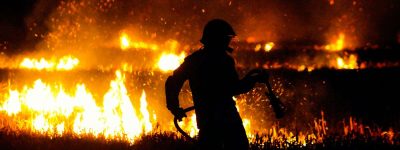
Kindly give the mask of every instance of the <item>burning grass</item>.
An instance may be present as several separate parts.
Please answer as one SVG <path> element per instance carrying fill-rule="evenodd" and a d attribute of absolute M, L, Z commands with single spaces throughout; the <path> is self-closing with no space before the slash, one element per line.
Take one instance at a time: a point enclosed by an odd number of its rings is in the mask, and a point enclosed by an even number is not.
<path fill-rule="evenodd" d="M 19 149 L 46 150 L 57 149 L 61 150 L 86 149 L 110 150 L 119 149 L 123 150 L 134 149 L 148 150 L 159 149 L 194 149 L 194 144 L 190 143 L 186 140 L 170 132 L 161 132 L 150 134 L 144 135 L 134 144 L 130 144 L 129 142 L 113 139 L 115 140 L 109 140 L 105 137 L 100 137 L 92 135 L 78 136 L 71 134 L 67 134 L 63 136 L 50 137 L 46 135 L 33 133 L 29 133 L 10 131 L 3 127 L 0 131 L 0 145 L 1 149 L 5 150 L 12 149 Z"/>
<path fill-rule="evenodd" d="M 385 150 L 392 149 L 396 149 L 400 148 L 399 144 L 391 144 L 387 142 L 387 138 L 383 137 L 368 137 L 355 134 L 346 136 L 342 136 L 336 135 L 328 136 L 323 140 L 319 143 L 313 143 L 313 140 L 307 140 L 305 144 L 301 145 L 303 144 L 284 142 L 277 142 L 265 141 L 264 139 L 272 138 L 266 135 L 262 135 L 257 137 L 259 141 L 251 143 L 250 149 L 257 149 L 255 150 L 262 149 L 374 149 L 378 150 L 385 149 Z"/>
<path fill-rule="evenodd" d="M 3 149 L 38 149 L 42 150 L 53 149 L 96 149 L 100 150 L 115 149 L 138 149 L 145 150 L 162 149 L 166 150 L 189 149 L 196 149 L 196 144 L 182 137 L 175 132 L 167 131 L 162 131 L 158 129 L 150 133 L 141 135 L 140 138 L 133 143 L 130 143 L 124 140 L 114 139 L 109 139 L 104 136 L 100 136 L 91 134 L 79 135 L 66 133 L 61 136 L 54 134 L 44 134 L 36 132 L 16 131 L 9 126 L 2 126 L 0 129 L 0 147 Z M 256 133 L 250 139 L 250 150 L 275 149 L 400 149 L 400 138 L 399 133 L 392 132 L 374 131 L 362 133 L 358 130 L 352 130 L 346 134 L 341 133 L 331 133 L 325 134 L 318 129 L 314 129 L 314 135 L 309 135 L 305 136 L 301 131 L 294 134 L 288 134 L 288 129 L 273 127 L 270 133 Z"/>
<path fill-rule="evenodd" d="M 26 38 L 28 43 L 17 43 L 23 46 L 35 44 L 34 52 L 11 56 L 0 54 L 0 72 L 0 145 L 2 149 L 192 149 L 196 146 L 175 134 L 171 125 L 172 117 L 165 107 L 164 86 L 166 77 L 181 63 L 192 48 L 200 46 L 191 42 L 200 36 L 192 29 L 199 29 L 203 14 L 218 14 L 208 2 L 206 7 L 199 4 L 176 2 L 150 3 L 107 0 L 98 2 L 89 0 L 88 2 L 70 1 L 62 1 L 51 4 L 40 1 L 33 10 L 31 15 L 22 17 L 26 24 Z M 248 39 L 247 42 L 238 42 L 234 56 L 237 60 L 238 68 L 246 70 L 254 68 L 281 69 L 287 71 L 277 75 L 273 74 L 275 92 L 293 109 L 281 123 L 295 125 L 282 127 L 276 125 L 267 101 L 258 90 L 237 97 L 245 127 L 252 142 L 251 149 L 369 149 L 391 149 L 399 148 L 399 134 L 395 129 L 366 126 L 352 118 L 341 121 L 341 113 L 354 112 L 361 116 L 368 116 L 370 121 L 389 120 L 382 125 L 395 126 L 398 130 L 400 125 L 397 108 L 393 109 L 394 100 L 389 95 L 396 95 L 399 91 L 389 88 L 388 84 L 399 85 L 400 65 L 397 48 L 387 50 L 369 42 L 375 39 L 361 40 L 363 28 L 352 28 L 364 25 L 364 19 L 360 19 L 349 10 L 344 9 L 344 15 L 337 16 L 330 12 L 349 4 L 355 10 L 368 10 L 367 4 L 356 2 L 346 4 L 329 0 L 329 10 L 319 9 L 304 9 L 308 10 L 318 10 L 315 14 L 332 14 L 323 17 L 326 23 L 318 24 L 306 18 L 307 25 L 305 29 L 286 27 L 286 17 L 292 25 L 303 25 L 291 16 L 297 16 L 289 12 L 272 14 L 284 14 L 285 17 L 270 15 L 251 15 L 269 11 L 253 11 L 254 7 L 248 7 L 245 2 L 229 2 L 229 6 L 225 14 L 233 14 L 237 23 L 243 24 L 245 29 L 237 28 L 238 33 L 245 31 L 241 36 Z M 195 115 L 191 115 L 182 125 L 191 135 L 195 135 Z M 305 47 L 283 42 L 287 39 L 300 39 L 301 35 L 307 35 L 313 44 L 300 43 Z M 186 86 L 182 93 L 182 99 L 189 107 L 191 94 Z M 330 121 L 326 121 L 323 114 L 319 120 L 312 118 L 322 109 L 326 110 Z M 395 67 L 394 71 L 378 74 L 381 70 L 369 72 L 371 68 L 381 69 Z M 0 45 L 4 50 L 12 52 L 19 49 L 8 48 L 7 40 Z M 119 69 L 123 72 L 116 72 L 115 78 L 101 76 Z M 283 30 L 273 27 L 269 27 L 270 23 L 282 24 Z M 289 34 L 284 37 L 275 37 L 275 31 Z M 260 6 L 280 6 L 273 3 L 260 3 Z M 175 6 L 169 12 L 159 6 Z M 319 34 L 327 34 L 328 38 L 321 41 Z M 124 73 L 131 73 L 129 78 L 126 82 Z M 355 47 L 362 46 L 365 40 L 367 49 Z M 324 69 L 335 70 L 326 72 L 319 74 Z M 315 31 L 319 32 L 311 35 L 307 31 Z M 248 28 L 258 33 L 247 32 Z M 50 7 L 54 10 L 41 11 Z M 194 8 L 188 12 L 185 8 Z M 353 71 L 351 75 L 347 74 L 349 70 Z M 292 8 L 285 3 L 285 7 Z"/>
<path fill-rule="evenodd" d="M 396 149 L 400 148 L 400 136 L 399 132 L 394 132 L 393 129 L 388 129 L 388 131 L 382 131 L 382 128 L 372 129 L 367 126 L 363 126 L 362 124 L 354 125 L 358 123 L 352 121 L 350 116 L 349 125 L 343 124 L 344 132 L 331 131 L 327 131 L 328 127 L 325 129 L 320 126 L 316 124 L 315 128 L 310 131 L 312 132 L 308 134 L 303 133 L 303 131 L 296 131 L 296 133 L 288 133 L 287 128 L 280 128 L 279 130 L 274 127 L 272 128 L 272 132 L 266 133 L 259 133 L 255 134 L 251 141 L 251 149 Z M 352 131 L 348 131 L 349 128 L 352 128 Z M 351 127 L 352 124 L 355 128 Z"/>
<path fill-rule="evenodd" d="M 397 83 L 396 77 L 400 72 L 393 70 L 379 70 L 379 75 L 376 70 L 360 70 L 356 72 L 349 70 L 318 70 L 310 73 L 284 70 L 275 70 L 271 74 L 274 81 L 274 88 L 287 105 L 293 108 L 284 120 L 279 120 L 279 125 L 273 123 L 278 121 L 269 117 L 272 113 L 258 88 L 251 92 L 237 97 L 237 102 L 241 112 L 251 144 L 251 149 L 365 149 L 369 148 L 378 149 L 394 149 L 399 148 L 399 135 L 396 124 L 398 120 L 388 119 L 387 124 L 368 126 L 363 122 L 353 117 L 342 119 L 340 112 L 346 110 L 337 110 L 330 100 L 312 93 L 321 92 L 328 89 L 326 84 L 316 84 L 323 80 L 332 87 L 336 84 L 341 87 L 336 89 L 342 89 L 342 83 L 364 87 L 368 87 L 360 84 L 369 81 L 368 85 L 374 86 L 380 84 L 371 82 L 384 71 L 390 73 L 394 77 L 387 78 L 387 82 Z M 140 119 L 139 124 L 133 124 L 125 127 L 130 128 L 138 125 L 142 128 L 135 129 L 136 137 L 132 140 L 125 140 L 133 137 L 128 135 L 130 130 L 112 130 L 104 129 L 97 131 L 90 129 L 94 122 L 86 126 L 89 132 L 76 132 L 72 126 L 76 123 L 74 118 L 65 120 L 44 114 L 44 120 L 40 121 L 40 115 L 36 113 L 20 113 L 16 115 L 1 112 L 0 140 L 2 145 L 6 149 L 116 149 L 165 149 L 193 149 L 196 145 L 180 137 L 170 125 L 172 119 L 165 115 L 162 108 L 157 109 L 155 105 L 162 102 L 163 97 L 158 97 L 163 85 L 163 80 L 167 75 L 163 72 L 134 72 L 127 74 L 125 83 L 123 74 L 119 73 L 83 72 L 39 72 L 36 76 L 65 74 L 67 77 L 80 76 L 82 81 L 88 81 L 83 76 L 87 76 L 103 79 L 105 83 L 97 82 L 87 82 L 87 93 L 93 92 L 93 99 L 100 100 L 104 92 L 109 94 L 110 90 L 130 98 L 131 103 Z M 46 85 L 55 89 L 55 95 L 64 88 L 68 94 L 73 94 L 74 84 L 61 86 L 51 83 Z M 189 119 L 181 125 L 186 131 L 192 133 L 194 116 L 189 115 Z M 49 128 L 35 128 L 35 122 L 47 122 L 54 124 Z M 326 113 L 318 114 L 319 110 L 315 114 L 308 106 L 314 108 L 327 108 Z M 104 87 L 103 92 L 92 91 L 91 83 L 98 87 Z M 16 88 L 21 90 L 20 100 L 24 99 L 23 93 L 33 93 L 37 94 L 41 92 L 23 92 L 23 88 Z M 191 95 L 184 90 L 182 99 L 186 99 Z M 146 131 L 146 124 L 150 119 L 151 131 Z M 10 86 L 4 83 L 5 97 Z M 339 99 L 333 98 L 339 107 L 347 107 L 340 104 Z M 113 136 L 107 135 L 108 131 L 119 131 Z M 58 128 L 59 121 L 64 122 L 64 128 Z M 39 83 L 44 84 L 53 79 L 46 79 Z M 312 103 L 322 103 L 328 106 L 312 105 Z M 394 125 L 395 129 L 381 126 L 384 125 L 389 126 Z M 320 102 L 316 100 L 305 100 L 308 99 L 324 99 Z M 26 90 L 35 88 L 35 86 L 28 86 Z M 360 78 L 364 79 L 360 83 L 356 82 Z M 371 117 L 368 121 L 377 121 Z M 152 114 L 156 114 L 157 119 L 153 118 Z M 26 74 L 26 72 L 16 73 L 12 74 Z M 36 124 L 40 127 L 47 124 Z M 341 93 L 337 90 L 333 95 Z M 374 110 L 374 113 L 384 109 Z M 100 103 L 97 107 L 104 107 Z M 17 78 L 22 75 L 13 75 Z M 379 94 L 383 91 L 374 91 Z M 32 71 L 27 71 L 32 76 Z M 368 100 L 363 102 L 368 105 Z M 118 102 L 119 98 L 113 98 Z M 122 92 L 126 89 L 128 93 Z M 379 105 L 390 105 L 382 103 Z M 348 96 L 356 93 L 349 93 Z M 35 82 L 35 77 L 31 80 Z M 145 95 L 143 89 L 147 92 Z M 144 103 L 147 98 L 148 102 Z M 13 72 L 9 70 L 5 72 Z M 112 87 L 114 85 L 119 88 Z"/>
<path fill-rule="evenodd" d="M 159 71 L 122 71 L 113 72 L 76 70 L 64 71 L 4 70 L 3 91 L 3 108 L 14 108 L 6 102 L 13 99 L 12 92 L 19 92 L 18 102 L 28 102 L 21 105 L 22 112 L 5 111 L 0 113 L 1 119 L 1 146 L 8 149 L 142 149 L 194 149 L 196 145 L 182 138 L 174 132 L 171 118 L 167 115 L 162 94 L 165 79 L 169 72 Z M 274 124 L 277 120 L 270 117 L 272 113 L 264 96 L 260 94 L 262 89 L 257 88 L 250 93 L 238 96 L 237 100 L 251 144 L 251 149 L 355 149 L 359 148 L 392 149 L 399 148 L 399 133 L 393 129 L 376 126 L 367 126 L 353 118 L 342 121 L 338 111 L 331 105 L 312 105 L 316 103 L 328 104 L 332 103 L 323 92 L 329 92 L 329 85 L 338 85 L 341 90 L 343 85 L 365 87 L 356 81 L 361 78 L 370 81 L 375 81 L 374 77 L 382 75 L 392 75 L 386 80 L 393 84 L 397 83 L 397 76 L 400 72 L 392 69 L 388 70 L 383 69 L 377 70 L 368 69 L 352 70 L 319 69 L 311 72 L 299 72 L 295 70 L 281 69 L 270 71 L 275 91 L 292 109 L 284 120 L 279 120 L 281 126 Z M 80 100 L 90 100 L 92 104 L 81 108 L 78 104 L 70 108 L 75 111 L 72 116 L 58 114 L 58 107 L 63 108 L 70 105 L 56 105 L 56 107 L 45 107 L 52 103 L 51 101 L 57 102 L 60 96 L 76 102 Z M 181 126 L 192 135 L 197 134 L 193 130 L 195 118 L 194 114 L 189 117 Z M 79 97 L 79 89 L 76 83 L 85 84 L 84 95 L 94 96 L 90 98 Z M 187 86 L 182 92 L 182 100 L 187 102 L 191 96 Z M 328 109 L 326 114 L 333 114 L 338 116 L 325 116 L 321 114 L 320 118 L 313 119 L 319 112 L 321 108 Z M 137 116 L 126 117 L 130 121 L 136 117 L 140 120 L 124 124 L 124 114 L 132 115 L 136 113 Z M 34 99 L 33 94 L 39 94 L 36 99 L 45 101 L 40 103 L 28 103 Z M 86 109 L 95 107 L 99 109 L 87 111 L 98 115 L 89 115 L 85 116 Z M 20 80 L 27 75 L 31 77 L 31 81 Z M 132 106 L 127 113 L 122 112 L 126 106 Z M 117 121 L 119 125 L 113 126 L 117 117 L 121 120 Z M 340 95 L 340 91 L 335 91 L 331 95 Z M 69 80 L 63 80 L 77 77 L 71 82 L 64 82 Z M 240 70 L 239 73 L 243 74 L 246 70 Z M 46 113 L 53 109 L 55 113 Z M 395 124 L 398 120 L 389 120 Z M 311 108 L 319 109 L 316 113 Z M 43 99 L 43 95 L 51 96 Z M 349 96 L 357 93 L 345 94 Z M 331 98 L 336 101 L 341 99 Z M 38 77 L 44 79 L 38 81 Z M 383 93 L 381 90 L 375 93 Z M 39 91 L 29 92 L 36 89 Z M 371 122 L 376 120 L 372 117 Z"/>

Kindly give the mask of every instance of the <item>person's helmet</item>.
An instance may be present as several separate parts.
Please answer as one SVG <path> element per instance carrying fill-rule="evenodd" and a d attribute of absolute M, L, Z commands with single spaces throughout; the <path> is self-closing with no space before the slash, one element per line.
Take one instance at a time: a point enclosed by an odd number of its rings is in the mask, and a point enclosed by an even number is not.
<path fill-rule="evenodd" d="M 232 38 L 232 37 L 236 36 L 236 34 L 231 25 L 227 22 L 221 19 L 213 19 L 206 24 L 204 28 L 202 37 L 200 41 L 201 43 L 206 44 L 212 42 L 218 42 L 220 39 L 228 37 Z"/>

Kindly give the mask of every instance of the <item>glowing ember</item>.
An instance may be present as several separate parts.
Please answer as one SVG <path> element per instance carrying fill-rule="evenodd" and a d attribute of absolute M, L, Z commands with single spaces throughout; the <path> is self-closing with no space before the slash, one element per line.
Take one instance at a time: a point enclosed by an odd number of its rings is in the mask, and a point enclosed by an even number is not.
<path fill-rule="evenodd" d="M 20 64 L 20 68 L 32 69 L 41 70 L 70 70 L 77 66 L 79 63 L 79 59 L 76 58 L 72 56 L 65 56 L 61 58 L 58 61 L 53 59 L 51 60 L 47 60 L 44 58 L 37 59 L 25 58 L 23 60 Z"/>
<path fill-rule="evenodd" d="M 125 76 L 117 70 L 115 79 L 110 82 L 110 88 L 104 96 L 102 107 L 97 105 L 95 100 L 90 92 L 86 88 L 84 84 L 77 84 L 74 93 L 66 93 L 62 85 L 52 85 L 44 83 L 41 79 L 36 80 L 33 86 L 24 86 L 21 91 L 9 89 L 9 93 L 5 97 L 5 102 L 0 106 L 0 110 L 5 112 L 18 123 L 23 123 L 24 125 L 21 130 L 31 131 L 31 130 L 50 135 L 56 135 L 60 136 L 64 133 L 73 133 L 79 135 L 90 134 L 96 136 L 103 135 L 107 138 L 113 139 L 117 138 L 126 140 L 133 142 L 135 138 L 144 133 L 149 133 L 152 129 L 152 124 L 149 119 L 151 115 L 148 110 L 145 91 L 143 91 L 140 100 L 140 114 L 136 114 L 135 109 L 128 95 L 125 85 Z"/>
<path fill-rule="evenodd" d="M 343 49 L 345 45 L 344 46 L 345 35 L 344 33 L 340 33 L 337 40 L 333 43 L 325 46 L 325 49 L 329 51 L 339 51 Z"/>
<path fill-rule="evenodd" d="M 185 53 L 182 52 L 180 55 L 172 54 L 162 54 L 158 62 L 158 68 L 165 72 L 170 71 L 172 71 L 179 67 L 179 65 L 183 62 L 185 57 Z"/>

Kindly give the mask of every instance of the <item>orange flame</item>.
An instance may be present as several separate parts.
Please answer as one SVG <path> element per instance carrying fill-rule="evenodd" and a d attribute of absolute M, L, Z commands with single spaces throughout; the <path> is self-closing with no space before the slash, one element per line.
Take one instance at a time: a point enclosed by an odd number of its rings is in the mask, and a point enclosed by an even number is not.
<path fill-rule="evenodd" d="M 158 50 L 158 45 L 154 44 L 147 43 L 142 41 L 132 41 L 130 37 L 129 37 L 127 33 L 123 32 L 122 32 L 119 39 L 120 41 L 120 48 L 123 50 L 127 50 L 131 48 L 139 49 L 143 49 Z"/>
<path fill-rule="evenodd" d="M 189 114 L 187 118 L 183 118 L 181 122 L 178 123 L 181 128 L 189 134 L 189 136 L 194 137 L 198 134 L 199 130 L 197 129 L 197 125 L 196 116 L 193 112 L 190 116 Z"/>
<path fill-rule="evenodd" d="M 124 50 L 130 47 L 130 41 L 128 35 L 126 33 L 122 33 L 120 37 L 120 41 L 121 49 Z"/>
<path fill-rule="evenodd" d="M 79 59 L 69 55 L 68 56 L 64 56 L 57 60 L 51 59 L 53 60 L 47 60 L 44 58 L 37 59 L 31 58 L 24 58 L 20 64 L 20 68 L 32 69 L 41 70 L 71 70 L 79 64 Z"/>
<path fill-rule="evenodd" d="M 336 60 L 337 69 L 356 69 L 358 68 L 357 57 L 356 55 L 352 54 L 347 57 L 341 58 L 343 57 L 337 57 Z"/>
<path fill-rule="evenodd" d="M 40 79 L 36 80 L 33 86 L 25 86 L 21 91 L 9 89 L 9 92 L 4 103 L 1 103 L 0 110 L 6 112 L 11 118 L 15 118 L 17 122 L 29 123 L 23 126 L 21 130 L 28 131 L 34 131 L 51 135 L 56 135 L 61 136 L 65 133 L 73 133 L 79 135 L 91 134 L 95 136 L 103 135 L 107 138 L 116 138 L 126 140 L 132 142 L 139 136 L 144 133 L 149 133 L 152 129 L 152 124 L 150 121 L 150 114 L 148 110 L 145 91 L 143 91 L 140 100 L 140 114 L 137 114 L 125 87 L 125 76 L 119 71 L 115 71 L 116 78 L 110 82 L 110 87 L 103 98 L 103 106 L 98 106 L 92 95 L 86 88 L 84 84 L 76 84 L 75 93 L 66 93 L 62 85 L 50 85 L 45 83 Z"/>
<path fill-rule="evenodd" d="M 345 34 L 343 33 L 339 33 L 338 39 L 333 43 L 325 46 L 325 49 L 329 51 L 341 51 L 345 46 Z"/>
<path fill-rule="evenodd" d="M 271 51 L 272 49 L 275 45 L 273 42 L 268 42 L 264 45 L 263 49 L 267 52 Z M 256 52 L 261 50 L 262 49 L 262 45 L 261 44 L 257 44 L 254 49 Z"/>
<path fill-rule="evenodd" d="M 272 50 L 272 48 L 276 45 L 272 42 L 269 42 L 265 44 L 264 49 L 267 53 L 268 52 Z"/>
<path fill-rule="evenodd" d="M 165 72 L 172 71 L 179 67 L 179 65 L 183 62 L 185 57 L 185 53 L 183 51 L 180 55 L 172 54 L 162 54 L 157 64 L 159 69 Z"/>
<path fill-rule="evenodd" d="M 197 127 L 196 117 L 195 113 L 191 113 L 187 118 L 183 118 L 181 122 L 178 123 L 181 128 L 188 133 L 191 137 L 195 137 L 198 134 L 199 130 Z M 251 132 L 251 123 L 250 119 L 244 118 L 243 119 L 243 125 L 245 129 L 246 133 L 249 138 L 252 137 L 253 137 L 253 134 Z M 240 112 L 240 109 L 238 105 L 236 105 L 237 110 Z M 236 97 L 232 97 L 236 102 L 237 98 Z"/>

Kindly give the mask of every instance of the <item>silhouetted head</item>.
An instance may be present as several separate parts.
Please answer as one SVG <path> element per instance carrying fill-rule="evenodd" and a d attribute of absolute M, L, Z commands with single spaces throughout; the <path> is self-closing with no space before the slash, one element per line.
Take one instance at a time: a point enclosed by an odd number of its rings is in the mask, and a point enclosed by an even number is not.
<path fill-rule="evenodd" d="M 229 44 L 232 39 L 236 34 L 231 25 L 227 22 L 221 19 L 213 19 L 206 24 L 204 28 L 202 37 L 200 41 L 204 44 L 205 47 L 209 46 L 211 47 L 215 47 L 228 48 Z"/>

